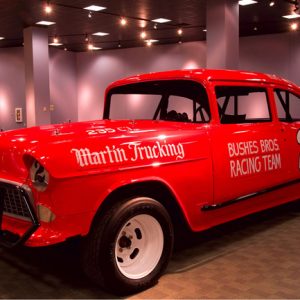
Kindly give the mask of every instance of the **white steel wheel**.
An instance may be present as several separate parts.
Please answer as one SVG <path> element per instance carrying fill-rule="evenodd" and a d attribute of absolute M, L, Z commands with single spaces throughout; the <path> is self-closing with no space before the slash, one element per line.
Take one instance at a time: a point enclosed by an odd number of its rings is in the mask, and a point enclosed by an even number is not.
<path fill-rule="evenodd" d="M 150 215 L 144 214 L 135 216 L 127 221 L 120 231 L 116 240 L 115 249 L 115 259 L 120 272 L 129 279 L 138 279 L 143 278 L 152 272 L 157 265 L 161 257 L 164 246 L 164 235 L 161 226 L 157 220 Z"/>

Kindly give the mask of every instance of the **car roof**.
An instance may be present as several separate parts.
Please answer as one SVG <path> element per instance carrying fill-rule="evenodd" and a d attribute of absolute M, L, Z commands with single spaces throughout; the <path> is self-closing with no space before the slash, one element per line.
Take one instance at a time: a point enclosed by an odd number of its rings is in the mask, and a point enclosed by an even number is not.
<path fill-rule="evenodd" d="M 286 86 L 300 91 L 300 87 L 289 81 L 278 76 L 255 72 L 246 71 L 230 70 L 221 70 L 199 69 L 193 69 L 191 70 L 176 70 L 143 74 L 129 77 L 124 79 L 119 80 L 111 84 L 108 88 L 109 89 L 116 86 L 133 83 L 137 83 L 143 81 L 161 80 L 170 79 L 193 79 L 203 81 L 225 81 L 229 82 L 234 81 L 239 82 L 243 81 L 246 82 L 250 82 L 267 83 Z"/>

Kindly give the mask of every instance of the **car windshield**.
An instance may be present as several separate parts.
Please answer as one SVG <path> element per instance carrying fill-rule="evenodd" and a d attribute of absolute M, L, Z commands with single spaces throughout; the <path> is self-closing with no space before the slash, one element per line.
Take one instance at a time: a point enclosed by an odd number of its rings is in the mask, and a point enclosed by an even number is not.
<path fill-rule="evenodd" d="M 189 80 L 162 80 L 160 81 L 151 81 L 126 85 L 114 88 L 108 93 L 104 115 L 104 119 L 123 120 L 161 120 L 179 122 L 209 122 L 210 118 L 210 114 L 207 95 L 203 86 L 199 83 Z"/>

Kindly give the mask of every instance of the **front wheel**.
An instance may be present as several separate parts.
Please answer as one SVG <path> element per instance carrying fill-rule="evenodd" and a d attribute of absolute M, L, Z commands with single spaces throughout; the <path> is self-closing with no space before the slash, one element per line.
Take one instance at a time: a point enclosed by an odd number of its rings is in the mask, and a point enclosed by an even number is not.
<path fill-rule="evenodd" d="M 86 241 L 84 256 L 84 268 L 88 276 L 103 287 L 117 293 L 133 293 L 147 288 L 155 284 L 167 266 L 172 251 L 174 238 L 172 224 L 169 216 L 165 208 L 158 202 L 152 198 L 142 197 L 137 197 L 121 203 L 113 207 L 102 216 L 97 219 Z"/>

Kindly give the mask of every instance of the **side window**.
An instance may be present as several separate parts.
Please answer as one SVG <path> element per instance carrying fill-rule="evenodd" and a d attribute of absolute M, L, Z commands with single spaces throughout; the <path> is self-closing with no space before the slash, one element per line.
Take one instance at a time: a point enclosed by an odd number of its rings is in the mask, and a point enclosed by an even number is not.
<path fill-rule="evenodd" d="M 216 95 L 218 104 L 220 120 L 222 124 L 250 123 L 261 122 L 266 122 L 271 121 L 270 109 L 269 109 L 267 93 L 265 89 L 257 87 L 237 86 L 216 86 Z"/>
<path fill-rule="evenodd" d="M 275 89 L 274 93 L 278 116 L 281 121 L 285 121 L 289 122 L 294 121 L 299 121 L 300 119 L 300 96 L 298 96 L 288 91 L 281 90 L 279 89 Z"/>

